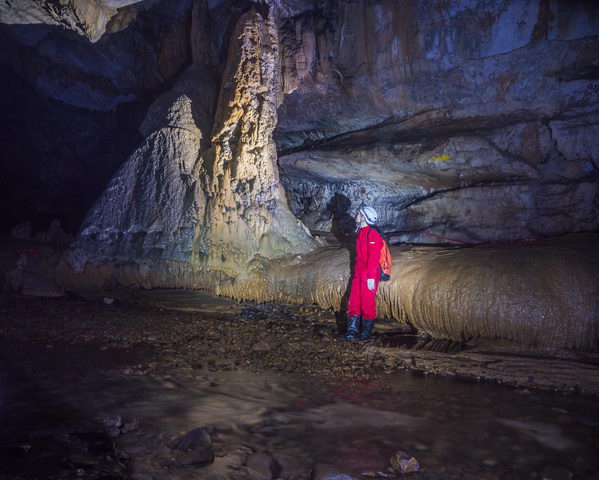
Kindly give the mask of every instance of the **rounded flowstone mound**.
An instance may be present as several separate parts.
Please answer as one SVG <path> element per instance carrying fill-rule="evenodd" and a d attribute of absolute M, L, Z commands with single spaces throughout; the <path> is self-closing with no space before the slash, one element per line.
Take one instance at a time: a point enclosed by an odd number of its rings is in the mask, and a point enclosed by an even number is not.
<path fill-rule="evenodd" d="M 512 340 L 544 349 L 572 348 L 596 352 L 599 346 L 599 236 L 594 234 L 563 237 L 559 239 L 517 244 L 483 245 L 471 248 L 392 247 L 393 273 L 391 281 L 381 284 L 377 301 L 379 315 L 392 317 L 434 337 L 461 340 L 479 336 Z M 243 283 L 221 286 L 219 291 L 227 296 L 265 301 L 275 299 L 294 302 L 314 302 L 325 308 L 342 309 L 350 278 L 348 251 L 337 247 L 323 249 L 271 265 L 266 274 Z"/>

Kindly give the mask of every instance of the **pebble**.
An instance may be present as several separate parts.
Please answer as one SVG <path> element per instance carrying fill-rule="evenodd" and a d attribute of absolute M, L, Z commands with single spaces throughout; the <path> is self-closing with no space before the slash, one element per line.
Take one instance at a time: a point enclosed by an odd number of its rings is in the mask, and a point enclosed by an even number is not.
<path fill-rule="evenodd" d="M 139 428 L 139 422 L 137 419 L 133 419 L 133 420 L 124 424 L 121 429 L 121 433 L 125 434 L 135 430 Z"/>
<path fill-rule="evenodd" d="M 119 428 L 122 424 L 122 418 L 119 416 L 116 416 L 112 417 L 104 417 L 102 420 L 102 425 L 106 428 L 115 427 Z"/>
<path fill-rule="evenodd" d="M 246 460 L 246 465 L 251 469 L 271 479 L 278 477 L 282 469 L 281 466 L 273 456 L 266 452 L 261 452 L 257 453 L 254 453 L 248 456 Z"/>
<path fill-rule="evenodd" d="M 313 480 L 357 480 L 349 474 L 344 473 L 341 468 L 331 464 L 317 463 L 313 468 L 311 478 Z"/>
<path fill-rule="evenodd" d="M 214 461 L 214 454 L 212 450 L 208 448 L 199 448 L 201 449 L 192 450 L 188 452 L 184 452 L 177 455 L 177 463 L 180 465 L 206 466 Z"/>
<path fill-rule="evenodd" d="M 420 465 L 417 459 L 413 457 L 407 453 L 403 451 L 399 451 L 391 457 L 390 462 L 394 470 L 403 474 L 407 473 L 418 472 L 420 469 Z"/>
<path fill-rule="evenodd" d="M 202 449 L 210 448 L 212 445 L 212 439 L 209 433 L 206 428 L 201 427 L 190 431 L 178 441 L 175 448 L 182 451 L 201 448 Z"/>
<path fill-rule="evenodd" d="M 252 346 L 252 350 L 255 351 L 268 351 L 272 349 L 271 345 L 266 341 L 262 340 L 258 342 L 257 342 Z"/>

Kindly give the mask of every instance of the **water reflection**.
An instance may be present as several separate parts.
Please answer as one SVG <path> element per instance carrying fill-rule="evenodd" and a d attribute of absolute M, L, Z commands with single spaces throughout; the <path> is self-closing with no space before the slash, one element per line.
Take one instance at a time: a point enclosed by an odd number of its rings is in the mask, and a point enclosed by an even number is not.
<path fill-rule="evenodd" d="M 14 345 L 3 348 L 1 410 L 3 421 L 1 442 L 4 460 L 20 466 L 22 478 L 33 478 L 41 471 L 34 464 L 70 455 L 74 444 L 64 441 L 53 451 L 46 443 L 72 434 L 73 430 L 106 415 L 119 415 L 125 420 L 136 418 L 140 427 L 115 439 L 115 447 L 127 454 L 128 475 L 143 474 L 159 478 L 245 478 L 244 459 L 251 451 L 268 451 L 283 465 L 282 478 L 304 478 L 316 462 L 335 464 L 351 473 L 388 467 L 388 458 L 400 448 L 419 458 L 424 474 L 436 474 L 435 478 L 541 478 L 541 473 L 551 468 L 575 474 L 577 478 L 591 478 L 599 468 L 597 457 L 599 411 L 593 399 L 508 389 L 495 385 L 467 383 L 403 374 L 362 382 L 331 382 L 295 375 L 251 374 L 243 371 L 213 372 L 176 368 L 147 371 L 131 367 L 144 362 L 149 351 L 105 351 L 68 347 L 46 348 Z M 172 468 L 168 462 L 174 456 L 173 443 L 184 434 L 200 425 L 211 428 L 216 457 L 212 465 L 199 469 Z M 27 454 L 14 445 L 33 445 Z M 64 463 L 53 467 L 59 473 L 66 467 Z M 15 458 L 29 456 L 26 464 Z"/>

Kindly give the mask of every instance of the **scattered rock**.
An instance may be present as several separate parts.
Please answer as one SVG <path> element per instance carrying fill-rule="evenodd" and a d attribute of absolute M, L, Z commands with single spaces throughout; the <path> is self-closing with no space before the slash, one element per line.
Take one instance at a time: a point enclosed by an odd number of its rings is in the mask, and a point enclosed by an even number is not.
<path fill-rule="evenodd" d="M 322 463 L 317 463 L 314 467 L 312 471 L 311 480 L 357 480 L 349 474 L 343 473 L 342 469 L 334 465 Z"/>
<path fill-rule="evenodd" d="M 121 433 L 120 427 L 122 426 L 122 420 L 120 416 L 114 417 L 106 417 L 102 419 L 102 424 L 103 430 L 109 438 L 114 438 L 118 437 Z"/>
<path fill-rule="evenodd" d="M 184 452 L 177 455 L 177 463 L 180 465 L 191 465 L 199 467 L 208 465 L 214 461 L 214 455 L 213 451 L 209 448 L 200 448 Z"/>
<path fill-rule="evenodd" d="M 121 433 L 124 434 L 128 433 L 135 430 L 139 428 L 139 422 L 137 419 L 133 419 L 133 420 L 124 424 L 121 429 Z"/>
<path fill-rule="evenodd" d="M 102 424 L 104 428 L 108 428 L 115 427 L 119 428 L 122 424 L 122 419 L 119 415 L 114 417 L 104 417 L 102 420 Z"/>
<path fill-rule="evenodd" d="M 261 453 L 254 453 L 248 456 L 246 460 L 246 465 L 251 469 L 270 479 L 277 478 L 282 469 L 281 465 L 277 461 L 277 460 L 268 453 L 263 452 Z"/>
<path fill-rule="evenodd" d="M 382 478 L 396 478 L 396 476 L 395 474 L 390 472 L 393 469 L 389 469 L 390 471 L 377 471 L 378 476 Z"/>
<path fill-rule="evenodd" d="M 399 451 L 391 457 L 390 462 L 393 469 L 402 474 L 416 472 L 420 471 L 420 465 L 418 461 L 413 457 L 407 453 L 403 451 Z"/>
<path fill-rule="evenodd" d="M 272 346 L 266 341 L 262 340 L 257 342 L 252 346 L 252 350 L 255 351 L 267 351 L 271 350 Z"/>
<path fill-rule="evenodd" d="M 361 472 L 361 475 L 365 477 L 372 478 L 397 478 L 397 476 L 393 473 L 391 473 L 383 471 L 363 471 L 365 472 Z"/>
<path fill-rule="evenodd" d="M 197 428 L 189 432 L 183 437 L 179 441 L 176 445 L 176 450 L 184 451 L 196 449 L 204 449 L 212 447 L 212 441 L 211 437 L 209 433 L 205 428 L 201 427 L 202 428 Z"/>

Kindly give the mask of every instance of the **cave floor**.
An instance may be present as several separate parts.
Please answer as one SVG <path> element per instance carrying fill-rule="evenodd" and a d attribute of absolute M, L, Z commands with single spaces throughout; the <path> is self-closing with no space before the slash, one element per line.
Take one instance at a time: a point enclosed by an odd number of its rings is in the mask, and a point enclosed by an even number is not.
<path fill-rule="evenodd" d="M 0 440 L 0 478 L 20 479 L 49 478 L 125 479 L 198 478 L 266 478 L 244 464 L 251 453 L 267 451 L 284 467 L 280 479 L 316 478 L 328 468 L 361 479 L 360 473 L 386 471 L 391 455 L 402 449 L 418 459 L 423 469 L 412 478 L 440 479 L 561 478 L 591 478 L 599 468 L 599 408 L 594 397 L 579 392 L 597 393 L 595 358 L 550 358 L 534 352 L 515 352 L 513 346 L 492 347 L 483 343 L 461 346 L 428 341 L 385 321 L 377 326 L 377 337 L 368 343 L 349 342 L 339 337 L 336 315 L 315 308 L 277 304 L 239 303 L 197 292 L 179 291 L 113 292 L 111 305 L 96 295 L 48 299 L 8 295 L 0 297 L 0 414 L 4 420 Z M 187 465 L 190 453 L 174 449 L 177 439 L 197 427 L 206 427 L 212 437 L 215 461 L 204 468 Z M 571 392 L 566 395 L 542 389 Z M 494 382 L 472 381 L 482 377 Z"/>

